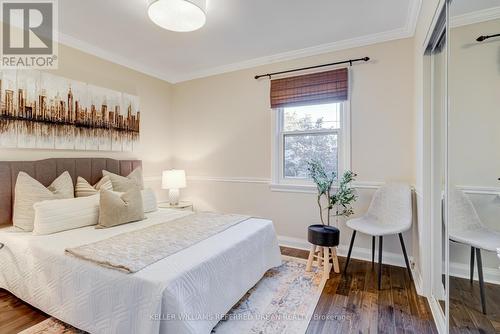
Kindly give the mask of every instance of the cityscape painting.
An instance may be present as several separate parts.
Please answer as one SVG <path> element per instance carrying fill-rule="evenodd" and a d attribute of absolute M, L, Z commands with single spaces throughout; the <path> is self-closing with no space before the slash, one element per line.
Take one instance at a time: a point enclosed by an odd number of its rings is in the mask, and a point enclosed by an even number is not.
<path fill-rule="evenodd" d="M 132 151 L 137 150 L 139 143 L 140 119 L 139 98 L 135 96 L 72 80 L 44 72 L 33 70 L 1 70 L 0 75 L 0 147 L 9 148 L 25 148 L 108 151 Z"/>

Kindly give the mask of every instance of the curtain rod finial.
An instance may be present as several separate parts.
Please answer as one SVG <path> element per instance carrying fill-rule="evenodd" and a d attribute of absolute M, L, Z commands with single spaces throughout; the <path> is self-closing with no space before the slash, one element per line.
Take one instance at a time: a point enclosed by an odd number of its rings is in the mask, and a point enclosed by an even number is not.
<path fill-rule="evenodd" d="M 368 57 L 364 57 L 363 59 L 364 61 L 368 61 L 371 59 Z"/>

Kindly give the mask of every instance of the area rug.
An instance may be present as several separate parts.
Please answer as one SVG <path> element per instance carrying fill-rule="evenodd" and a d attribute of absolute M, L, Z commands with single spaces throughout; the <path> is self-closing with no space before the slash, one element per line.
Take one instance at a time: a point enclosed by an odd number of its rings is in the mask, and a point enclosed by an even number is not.
<path fill-rule="evenodd" d="M 264 333 L 269 334 L 305 334 L 311 318 L 324 286 L 325 282 L 322 278 L 322 271 L 315 267 L 312 272 L 305 272 L 306 261 L 300 259 L 288 257 L 283 257 L 283 264 L 279 267 L 269 270 L 259 282 L 243 297 L 213 330 L 212 333 L 221 334 L 247 333 L 252 334 Z M 74 328 L 54 318 L 50 318 L 20 333 L 22 334 L 84 334 L 84 332 Z"/>

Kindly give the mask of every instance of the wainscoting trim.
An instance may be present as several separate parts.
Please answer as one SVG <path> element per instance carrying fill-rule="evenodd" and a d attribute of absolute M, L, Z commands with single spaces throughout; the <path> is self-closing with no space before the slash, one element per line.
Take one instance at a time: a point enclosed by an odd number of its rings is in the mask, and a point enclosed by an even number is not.
<path fill-rule="evenodd" d="M 458 185 L 457 188 L 461 190 L 467 194 L 472 194 L 491 195 L 495 195 L 500 196 L 500 188 L 498 187 L 490 187 L 472 186 L 468 186 Z"/>
<path fill-rule="evenodd" d="M 188 181 L 209 182 L 239 183 L 258 184 L 264 184 L 269 185 L 272 191 L 292 192 L 311 193 L 316 193 L 316 187 L 313 185 L 293 185 L 273 184 L 271 178 L 247 177 L 232 177 L 206 176 L 187 176 Z M 353 185 L 355 188 L 362 189 L 377 189 L 384 184 L 383 182 L 371 181 L 362 181 L 360 182 L 354 182 Z M 145 178 L 145 180 L 149 180 L 153 178 Z"/>
<path fill-rule="evenodd" d="M 305 185 L 283 184 L 275 184 L 271 183 L 270 186 L 271 191 L 282 192 L 308 193 L 312 193 L 316 194 L 317 192 L 316 186 L 312 185 Z M 357 189 L 377 189 L 381 187 L 384 183 L 383 182 L 367 181 L 362 181 L 360 182 L 352 182 L 352 186 Z"/>
<path fill-rule="evenodd" d="M 265 184 L 269 184 L 272 180 L 267 178 L 249 177 L 228 177 L 206 176 L 189 176 L 186 178 L 190 181 L 194 181 L 215 182 L 238 183 L 246 183 Z"/>

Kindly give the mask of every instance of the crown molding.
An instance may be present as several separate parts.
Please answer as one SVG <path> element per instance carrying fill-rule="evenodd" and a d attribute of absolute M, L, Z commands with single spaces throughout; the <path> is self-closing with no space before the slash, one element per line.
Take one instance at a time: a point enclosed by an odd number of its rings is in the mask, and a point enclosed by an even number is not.
<path fill-rule="evenodd" d="M 453 28 L 459 27 L 472 24 L 493 20 L 500 18 L 500 6 L 472 12 L 452 17 L 450 21 L 450 26 Z"/>
<path fill-rule="evenodd" d="M 343 50 L 386 42 L 399 39 L 409 38 L 414 36 L 422 2 L 422 0 L 411 0 L 407 16 L 406 24 L 404 27 L 388 31 L 363 36 L 301 49 L 276 54 L 221 66 L 216 67 L 205 70 L 189 73 L 185 75 L 177 76 L 172 82 L 173 84 L 196 79 L 241 70 L 248 69 L 260 66 L 312 56 Z"/>
<path fill-rule="evenodd" d="M 171 76 L 163 74 L 154 69 L 121 56 L 103 49 L 92 44 L 88 43 L 66 34 L 59 32 L 58 37 L 58 41 L 59 43 L 78 50 L 103 59 L 122 66 L 158 79 L 171 83 Z"/>
<path fill-rule="evenodd" d="M 146 65 L 134 61 L 103 49 L 93 44 L 85 42 L 72 36 L 59 32 L 59 43 L 123 66 L 150 76 L 173 84 L 191 80 L 260 66 L 338 51 L 348 49 L 381 43 L 399 39 L 409 38 L 414 36 L 422 3 L 422 0 L 410 0 L 410 4 L 408 10 L 406 23 L 404 27 L 392 30 L 320 45 L 276 54 L 212 68 L 204 70 L 176 76 L 170 73 L 162 73 Z"/>
<path fill-rule="evenodd" d="M 406 29 L 409 36 L 409 37 L 413 37 L 415 35 L 416 31 L 423 0 L 414 0 L 410 2 L 410 5 L 408 10 L 407 19 Z"/>
<path fill-rule="evenodd" d="M 272 55 L 216 67 L 205 70 L 190 73 L 175 77 L 172 83 L 178 83 L 225 73 L 248 69 L 265 65 L 292 60 L 348 49 L 380 43 L 403 38 L 411 37 L 405 28 L 394 30 L 340 41 L 316 46 Z"/>

